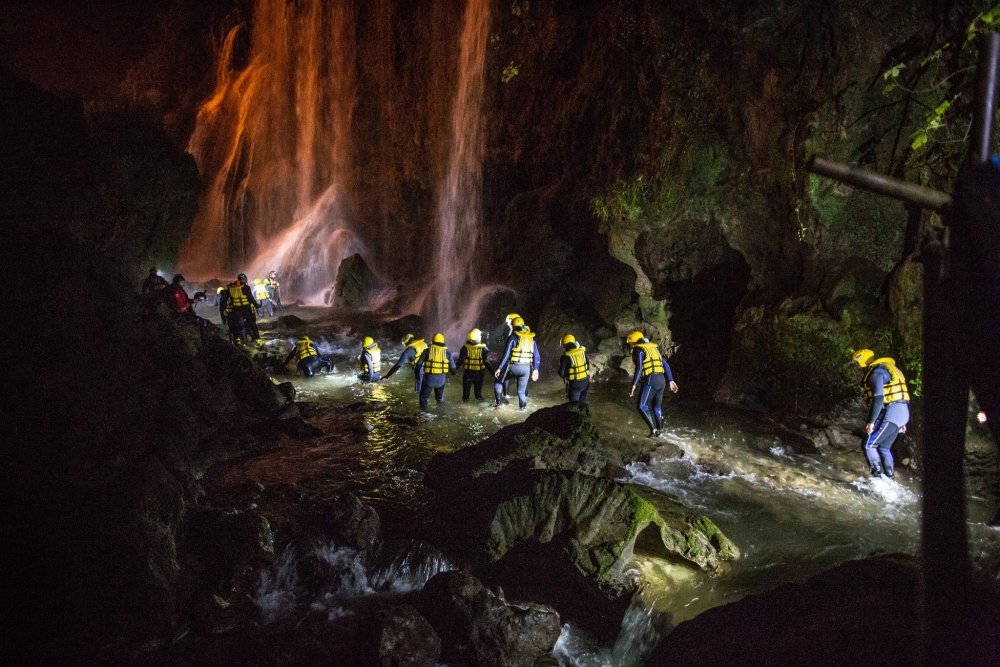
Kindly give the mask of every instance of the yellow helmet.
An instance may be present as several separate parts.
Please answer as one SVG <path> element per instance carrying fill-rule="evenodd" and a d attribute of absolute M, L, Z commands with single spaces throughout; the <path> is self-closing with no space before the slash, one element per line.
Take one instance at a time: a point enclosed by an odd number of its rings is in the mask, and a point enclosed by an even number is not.
<path fill-rule="evenodd" d="M 254 284 L 260 284 L 262 283 L 262 279 L 260 278 L 255 278 L 254 280 Z"/>
<path fill-rule="evenodd" d="M 875 355 L 873 351 L 869 349 L 860 349 L 852 354 L 851 361 L 857 364 L 861 368 L 865 368 Z"/>
<path fill-rule="evenodd" d="M 299 338 L 299 342 L 312 342 L 311 338 L 307 336 L 303 336 Z"/>
<path fill-rule="evenodd" d="M 507 323 L 505 324 L 511 324 L 514 319 L 519 317 L 520 316 L 516 313 L 509 313 L 506 318 L 505 322 Z"/>
<path fill-rule="evenodd" d="M 510 324 L 512 328 L 521 327 L 525 326 L 524 320 L 520 316 L 516 316 L 510 320 Z"/>
<path fill-rule="evenodd" d="M 482 335 L 481 329 L 474 328 L 468 332 L 467 339 L 474 342 L 478 343 L 481 341 Z"/>
<path fill-rule="evenodd" d="M 402 338 L 401 342 L 403 345 L 407 345 L 415 339 L 415 337 L 412 333 L 408 333 Z"/>
<path fill-rule="evenodd" d="M 562 337 L 560 341 L 561 345 L 566 346 L 577 341 L 572 334 L 567 334 Z"/>
<path fill-rule="evenodd" d="M 219 286 L 217 289 L 217 294 L 221 294 L 225 289 L 225 287 L 223 286 Z"/>
<path fill-rule="evenodd" d="M 432 342 L 436 344 L 444 344 L 445 342 L 445 338 L 443 334 L 442 333 L 438 333 L 433 336 Z"/>
<path fill-rule="evenodd" d="M 645 336 L 641 331 L 633 331 L 626 337 L 626 341 L 630 346 L 635 344 Z"/>
<path fill-rule="evenodd" d="M 375 342 L 373 338 L 367 335 L 363 340 L 362 345 L 364 349 L 368 349 L 375 346 Z"/>

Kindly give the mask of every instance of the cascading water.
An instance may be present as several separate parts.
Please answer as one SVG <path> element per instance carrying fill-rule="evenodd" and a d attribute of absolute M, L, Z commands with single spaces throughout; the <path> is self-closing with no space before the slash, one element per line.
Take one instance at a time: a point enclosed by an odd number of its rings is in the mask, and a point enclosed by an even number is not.
<path fill-rule="evenodd" d="M 460 45 L 458 86 L 452 112 L 451 139 L 447 175 L 439 193 L 438 206 L 438 235 L 431 321 L 452 340 L 464 340 L 465 331 L 474 324 L 478 309 L 465 307 L 472 302 L 476 284 L 476 259 L 481 213 L 482 164 L 485 149 L 483 127 L 484 67 L 490 19 L 489 0 L 469 0 L 464 14 Z"/>
<path fill-rule="evenodd" d="M 221 50 L 215 94 L 201 108 L 189 148 L 209 185 L 190 236 L 181 249 L 180 264 L 185 272 L 200 278 L 225 277 L 245 268 L 258 276 L 277 269 L 288 295 L 315 301 L 334 281 L 341 260 L 363 248 L 351 228 L 346 182 L 351 164 L 350 129 L 356 103 L 354 15 L 347 0 L 303 0 L 292 4 L 282 0 L 256 0 L 249 63 L 239 70 L 234 63 L 242 26 L 231 29 Z"/>

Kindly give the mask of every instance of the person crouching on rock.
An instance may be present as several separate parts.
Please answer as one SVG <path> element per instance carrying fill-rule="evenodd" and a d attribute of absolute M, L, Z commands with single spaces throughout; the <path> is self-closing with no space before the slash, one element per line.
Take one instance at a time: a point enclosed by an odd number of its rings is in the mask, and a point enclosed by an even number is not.
<path fill-rule="evenodd" d="M 527 406 L 527 388 L 529 376 L 535 382 L 538 378 L 538 370 L 540 363 L 540 356 L 534 338 L 535 334 L 530 332 L 521 317 L 515 317 L 512 321 L 512 334 L 508 337 L 500 364 L 495 374 L 497 381 L 494 385 L 496 403 L 494 407 L 499 410 L 501 404 L 503 384 L 509 374 L 517 383 L 517 392 L 520 410 L 525 410 Z"/>
<path fill-rule="evenodd" d="M 634 331 L 628 335 L 626 340 L 630 348 L 635 371 L 630 396 L 634 396 L 637 388 L 641 386 L 641 391 L 637 405 L 637 409 L 650 430 L 650 437 L 659 436 L 662 425 L 662 398 L 668 381 L 671 392 L 678 393 L 678 387 L 672 377 L 670 366 L 662 356 L 656 344 L 651 342 L 639 331 Z"/>
<path fill-rule="evenodd" d="M 891 452 L 891 447 L 899 433 L 903 433 L 910 417 L 908 404 L 910 399 L 905 378 L 896 366 L 893 359 L 886 357 L 873 360 L 874 352 L 867 349 L 855 351 L 850 360 L 858 369 L 866 370 L 861 384 L 866 391 L 870 406 L 865 430 L 867 435 L 864 450 L 870 466 L 870 472 L 873 477 L 880 477 L 884 474 L 890 479 L 894 479 L 894 462 Z"/>
<path fill-rule="evenodd" d="M 589 372 L 590 368 L 585 352 L 585 348 L 580 345 L 572 334 L 565 334 L 560 341 L 565 353 L 560 358 L 560 363 L 558 373 L 566 384 L 567 402 L 586 403 L 586 399 L 590 382 Z"/>
<path fill-rule="evenodd" d="M 400 357 L 390 370 L 384 377 L 385 379 L 389 378 L 406 363 L 410 363 L 414 370 L 414 391 L 419 393 L 421 381 L 419 372 L 416 366 L 419 358 L 428 346 L 423 339 L 418 339 L 412 334 L 406 334 L 401 341 L 405 348 Z"/>
<path fill-rule="evenodd" d="M 315 373 L 324 370 L 328 373 L 332 372 L 332 362 L 328 359 L 320 356 L 311 339 L 307 336 L 302 336 L 296 342 L 295 347 L 285 359 L 284 364 L 286 366 L 294 360 L 297 361 L 297 368 L 307 377 L 313 377 Z"/>
<path fill-rule="evenodd" d="M 361 373 L 356 377 L 364 383 L 373 383 L 378 382 L 381 378 L 380 372 L 381 368 L 381 351 L 372 337 L 364 337 L 362 344 L 362 350 L 359 360 Z"/>
<path fill-rule="evenodd" d="M 187 294 L 183 287 L 184 277 L 180 274 L 176 274 L 173 278 L 172 282 L 165 291 L 167 303 L 170 308 L 198 326 L 203 339 L 209 335 L 210 322 L 196 314 L 193 307 L 194 301 Z M 202 299 L 204 294 L 200 293 Z"/>
<path fill-rule="evenodd" d="M 453 357 L 446 347 L 444 335 L 440 333 L 434 335 L 431 345 L 418 358 L 416 368 L 421 379 L 419 394 L 420 409 L 427 409 L 428 401 L 432 388 L 435 395 L 436 402 L 440 404 L 444 402 L 444 390 L 448 372 L 452 375 L 456 374 L 457 370 Z"/>
<path fill-rule="evenodd" d="M 482 343 L 482 333 L 480 329 L 475 328 L 469 331 L 466 342 L 460 351 L 459 358 L 457 364 L 464 369 L 463 378 L 463 402 L 468 402 L 470 395 L 470 391 L 474 389 L 477 402 L 482 400 L 482 387 L 486 370 L 492 374 L 494 370 L 487 360 L 489 353 L 488 347 Z"/>

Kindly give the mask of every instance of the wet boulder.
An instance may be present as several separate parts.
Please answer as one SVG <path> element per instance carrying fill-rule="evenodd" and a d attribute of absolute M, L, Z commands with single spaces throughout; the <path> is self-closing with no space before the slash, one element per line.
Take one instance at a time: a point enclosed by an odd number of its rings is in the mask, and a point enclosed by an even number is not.
<path fill-rule="evenodd" d="M 849 562 L 823 573 L 802 584 L 790 584 L 707 611 L 677 626 L 660 644 L 646 664 L 652 667 L 680 665 L 691 667 L 726 665 L 809 665 L 837 667 L 872 665 L 911 665 L 919 663 L 918 564 L 911 556 L 894 555 Z M 956 591 L 955 618 L 946 620 L 964 637 L 951 665 L 996 665 L 1000 659 L 995 630 L 1000 619 L 1000 599 L 994 590 L 969 589 L 964 595 Z M 878 632 L 873 634 L 873 619 L 877 619 Z"/>
<path fill-rule="evenodd" d="M 382 282 L 371 270 L 360 255 L 356 253 L 341 262 L 338 271 L 331 305 L 336 308 L 359 309 L 368 305 L 371 301 L 385 286 Z"/>
<path fill-rule="evenodd" d="M 191 513 L 186 523 L 185 548 L 202 564 L 204 581 L 215 589 L 226 587 L 246 587 L 253 583 L 253 574 L 261 567 L 273 561 L 275 557 L 274 541 L 269 520 L 254 510 L 227 510 L 204 508 Z"/>
<path fill-rule="evenodd" d="M 192 606 L 191 621 L 192 629 L 197 632 L 205 634 L 213 634 L 227 631 L 240 626 L 249 627 L 260 621 L 260 610 L 251 598 L 246 593 L 227 591 L 203 593 L 196 598 Z"/>
<path fill-rule="evenodd" d="M 428 622 L 412 605 L 402 605 L 380 611 L 376 616 L 374 637 L 376 642 L 375 650 L 377 663 L 380 667 L 432 667 L 436 664 L 441 654 L 441 639 Z"/>
<path fill-rule="evenodd" d="M 531 667 L 536 659 L 550 652 L 559 636 L 561 627 L 559 616 L 554 609 L 540 604 L 507 602 L 502 590 L 489 590 L 474 576 L 466 572 L 452 571 L 437 574 L 426 583 L 419 597 L 417 604 L 441 637 L 441 658 L 449 664 L 488 667 Z"/>
<path fill-rule="evenodd" d="M 339 546 L 345 546 L 360 551 L 365 550 L 373 546 L 380 536 L 380 517 L 374 508 L 363 502 L 353 494 L 349 493 L 341 496 L 329 507 L 324 511 L 324 521 L 335 543 Z"/>

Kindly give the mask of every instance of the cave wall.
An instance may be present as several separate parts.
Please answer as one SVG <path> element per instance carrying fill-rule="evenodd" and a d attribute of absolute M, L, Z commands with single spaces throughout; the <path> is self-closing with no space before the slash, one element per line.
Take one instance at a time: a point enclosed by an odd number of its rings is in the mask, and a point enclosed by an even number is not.
<path fill-rule="evenodd" d="M 805 163 L 812 154 L 864 165 L 939 187 L 948 187 L 947 169 L 915 171 L 905 159 L 910 133 L 924 117 L 890 103 L 881 74 L 887 67 L 964 29 L 986 3 L 924 2 L 851 3 L 756 1 L 661 3 L 639 0 L 584 2 L 514 0 L 496 3 L 490 54 L 489 154 L 486 169 L 486 225 L 492 228 L 505 277 L 529 290 L 537 315 L 569 293 L 590 293 L 599 315 L 619 335 L 637 326 L 675 353 L 672 362 L 700 395 L 732 403 L 818 413 L 854 396 L 856 379 L 842 365 L 850 349 L 866 346 L 897 357 L 916 380 L 920 372 L 920 267 L 910 259 L 921 220 L 909 221 L 902 205 L 810 176 Z M 610 297 L 624 281 L 628 298 Z"/>

